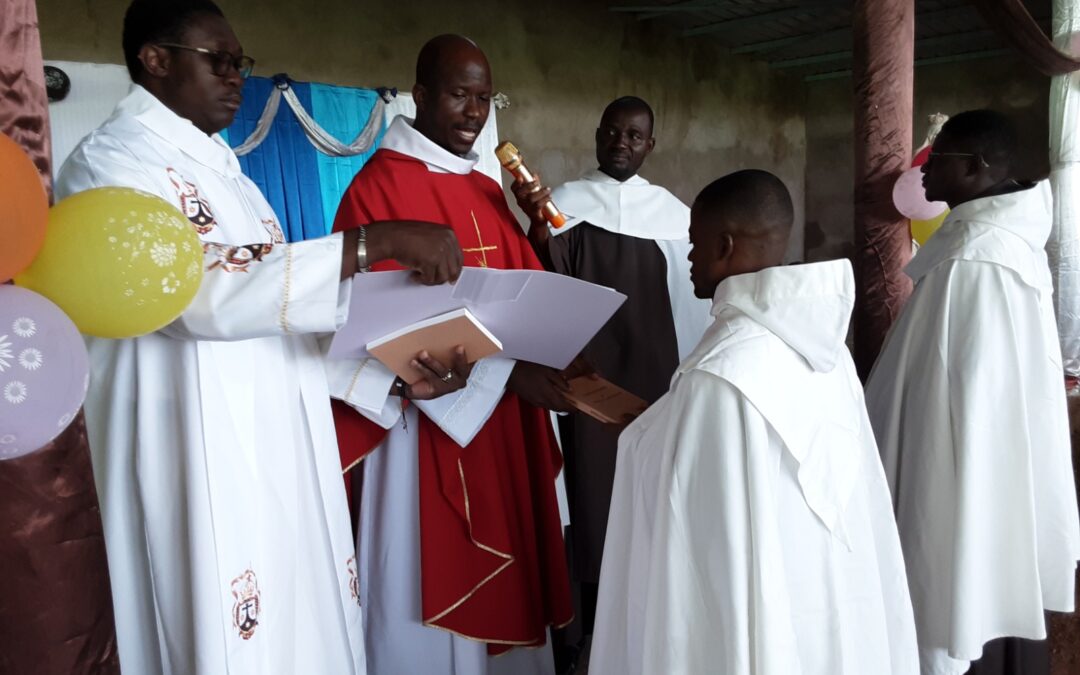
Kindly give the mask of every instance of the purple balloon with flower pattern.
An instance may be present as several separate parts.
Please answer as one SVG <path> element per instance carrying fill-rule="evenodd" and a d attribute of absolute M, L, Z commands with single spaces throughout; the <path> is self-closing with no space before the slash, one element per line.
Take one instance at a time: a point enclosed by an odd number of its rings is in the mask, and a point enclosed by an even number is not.
<path fill-rule="evenodd" d="M 0 285 L 0 460 L 8 460 L 31 453 L 52 441 L 69 425 L 81 407 L 86 395 L 89 381 L 88 358 L 84 341 L 74 324 L 56 305 L 37 293 L 11 285 Z"/>

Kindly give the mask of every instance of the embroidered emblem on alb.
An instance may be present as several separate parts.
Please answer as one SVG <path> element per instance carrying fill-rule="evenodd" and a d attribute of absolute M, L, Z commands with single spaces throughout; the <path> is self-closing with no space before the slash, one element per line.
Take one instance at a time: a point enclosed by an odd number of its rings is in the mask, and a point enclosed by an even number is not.
<path fill-rule="evenodd" d="M 204 249 L 213 251 L 217 259 L 206 268 L 208 272 L 220 267 L 224 272 L 247 272 L 249 266 L 260 261 L 273 250 L 273 244 L 258 244 L 242 246 L 229 246 L 213 244 L 204 244 Z"/>
<path fill-rule="evenodd" d="M 359 607 L 360 603 L 360 585 L 356 558 L 354 554 L 347 560 L 346 565 L 349 578 L 348 582 L 351 596 L 356 602 Z"/>
<path fill-rule="evenodd" d="M 259 622 L 259 618 L 261 598 L 255 574 L 252 570 L 248 569 L 231 582 L 231 591 L 235 601 L 233 607 L 233 622 L 243 640 L 248 640 L 252 637 Z"/>
<path fill-rule="evenodd" d="M 261 220 L 262 224 L 270 236 L 270 242 L 276 244 L 285 243 L 285 236 L 280 226 L 276 220 L 272 218 Z"/>
<path fill-rule="evenodd" d="M 215 227 L 216 221 L 207 200 L 200 195 L 196 186 L 186 180 L 169 166 L 166 170 L 170 181 L 176 190 L 182 212 L 195 227 L 199 234 L 207 234 Z"/>

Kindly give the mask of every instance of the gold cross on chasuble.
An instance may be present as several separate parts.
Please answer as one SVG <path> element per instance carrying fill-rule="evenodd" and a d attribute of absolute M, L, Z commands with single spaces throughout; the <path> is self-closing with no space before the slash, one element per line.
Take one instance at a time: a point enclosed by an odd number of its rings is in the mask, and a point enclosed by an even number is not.
<path fill-rule="evenodd" d="M 487 251 L 499 250 L 497 246 L 485 246 L 482 239 L 477 220 L 475 216 L 474 212 L 470 211 L 476 231 L 479 247 L 467 248 L 462 249 L 463 253 L 481 253 L 476 258 L 477 262 L 480 267 L 487 268 L 488 264 L 486 256 Z"/>

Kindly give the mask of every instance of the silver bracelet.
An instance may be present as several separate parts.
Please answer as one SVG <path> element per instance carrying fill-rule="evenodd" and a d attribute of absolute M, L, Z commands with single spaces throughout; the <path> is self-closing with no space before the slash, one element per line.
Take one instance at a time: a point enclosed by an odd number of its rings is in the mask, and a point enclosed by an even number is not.
<path fill-rule="evenodd" d="M 357 259 L 357 268 L 359 273 L 365 273 L 370 271 L 370 267 L 368 263 L 368 259 L 366 241 L 366 227 L 362 225 L 358 229 L 357 249 L 356 253 Z"/>

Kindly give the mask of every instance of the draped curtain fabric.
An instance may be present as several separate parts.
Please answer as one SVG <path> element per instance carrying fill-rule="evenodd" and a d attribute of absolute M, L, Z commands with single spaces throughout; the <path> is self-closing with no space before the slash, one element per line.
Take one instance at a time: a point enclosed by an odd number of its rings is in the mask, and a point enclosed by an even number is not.
<path fill-rule="evenodd" d="M 69 675 L 119 673 L 111 594 L 101 520 L 82 414 L 52 443 L 33 454 L 0 463 L 0 603 L 0 672 Z M 0 131 L 10 136 L 28 152 L 38 168 L 46 188 L 51 190 L 48 112 L 35 0 L 7 0 L 0 14 Z"/>
<path fill-rule="evenodd" d="M 311 145 L 292 110 L 287 106 L 281 106 L 261 143 L 252 151 L 239 158 L 242 171 L 260 188 L 280 220 L 288 242 L 326 235 L 330 224 L 325 221 L 320 189 L 316 152 Z M 242 106 L 228 130 L 228 141 L 234 147 L 239 146 L 255 131 L 267 100 L 276 85 L 269 78 L 248 78 L 244 85 Z M 310 85 L 296 82 L 292 86 L 302 105 L 311 110 Z"/>
<path fill-rule="evenodd" d="M 1054 224 L 1046 247 L 1055 286 L 1055 303 L 1065 374 L 1074 378 L 1080 375 L 1080 222 L 1080 142 L 1077 138 L 1077 125 L 1080 120 L 1080 99 L 1078 95 L 1080 60 L 1069 53 L 1076 50 L 1075 38 L 1080 20 L 1080 4 L 1075 0 L 1055 0 L 1052 27 L 1053 41 L 1045 34 L 1020 0 L 971 0 L 983 18 L 1001 38 L 1009 42 L 1030 65 L 1043 74 L 1052 76 L 1050 99 L 1050 182 L 1054 198 Z"/>
<path fill-rule="evenodd" d="M 854 331 L 854 357 L 861 378 L 866 379 L 889 329 L 911 292 L 913 283 L 902 271 L 911 256 L 911 238 L 909 222 L 895 209 L 892 198 L 892 188 L 897 178 L 910 164 L 912 148 L 912 117 L 914 38 L 914 0 L 855 0 L 853 14 L 854 51 L 853 78 L 855 93 L 855 247 L 854 261 L 858 279 Z"/>
<path fill-rule="evenodd" d="M 1054 224 L 1046 247 L 1055 286 L 1055 302 L 1065 374 L 1072 377 L 1080 376 L 1080 136 L 1077 131 L 1080 120 L 1080 72 L 1053 76 L 1051 84 L 1050 99 L 1050 183 L 1054 198 Z M 1055 0 L 1052 30 L 1058 48 L 1068 50 L 1080 31 L 1080 0 Z"/>
<path fill-rule="evenodd" d="M 0 15 L 0 130 L 22 146 L 39 169 L 47 191 L 51 194 L 51 178 L 50 167 L 51 147 L 48 126 L 48 111 L 36 7 L 34 0 L 6 0 Z"/>
<path fill-rule="evenodd" d="M 353 177 L 375 151 L 385 129 L 384 104 L 377 91 L 289 81 L 283 94 L 284 75 L 271 78 L 248 78 L 244 86 L 244 101 L 233 123 L 223 135 L 237 152 L 242 170 L 261 190 L 279 218 L 288 242 L 324 236 L 328 233 L 341 198 Z M 337 139 L 354 139 L 349 145 Z"/>
<path fill-rule="evenodd" d="M 1080 69 L 1080 59 L 1058 48 L 1043 31 L 1030 14 L 1021 0 L 970 0 L 984 20 L 1001 38 L 1013 46 L 1027 62 L 1040 72 L 1049 76 L 1066 74 Z"/>

